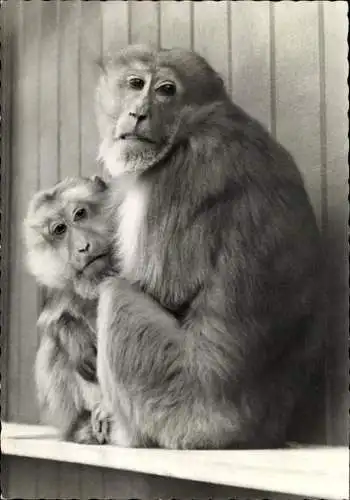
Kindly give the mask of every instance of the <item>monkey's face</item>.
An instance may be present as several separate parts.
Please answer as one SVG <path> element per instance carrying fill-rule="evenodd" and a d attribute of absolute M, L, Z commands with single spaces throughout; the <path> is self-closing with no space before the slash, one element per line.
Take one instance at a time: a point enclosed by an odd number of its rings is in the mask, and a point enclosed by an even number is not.
<path fill-rule="evenodd" d="M 107 187 L 99 177 L 92 179 L 67 179 L 58 184 L 54 188 L 38 193 L 31 202 L 25 224 L 25 234 L 28 253 L 28 267 L 39 282 L 51 288 L 73 288 L 80 296 L 92 298 L 97 296 L 97 286 L 111 267 L 111 235 L 103 208 Z"/>
<path fill-rule="evenodd" d="M 164 150 L 173 145 L 181 120 L 181 111 L 189 105 L 199 105 L 219 100 L 226 94 L 221 80 L 202 58 L 193 53 L 179 50 L 162 50 L 157 52 L 143 46 L 131 46 L 112 57 L 106 63 L 98 85 L 96 103 L 98 124 L 101 137 L 100 155 L 111 175 L 116 176 L 126 173 L 141 173 L 154 163 Z"/>

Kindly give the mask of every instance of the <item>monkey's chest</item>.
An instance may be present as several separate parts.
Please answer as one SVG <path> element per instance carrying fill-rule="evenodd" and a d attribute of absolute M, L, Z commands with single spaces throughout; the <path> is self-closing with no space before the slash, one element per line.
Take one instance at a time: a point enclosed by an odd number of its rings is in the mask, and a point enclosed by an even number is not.
<path fill-rule="evenodd" d="M 135 184 L 127 193 L 118 209 L 118 249 L 121 268 L 121 276 L 132 282 L 138 282 L 144 291 L 149 294 L 164 307 L 170 310 L 186 309 L 186 305 L 196 295 L 199 281 L 199 265 L 203 260 L 196 248 L 184 249 L 183 238 L 177 229 L 177 220 L 171 212 L 170 207 L 163 207 L 163 213 L 155 213 L 148 187 L 143 184 Z"/>
<path fill-rule="evenodd" d="M 146 185 L 140 184 L 136 184 L 128 190 L 122 202 L 118 208 L 118 249 L 121 266 L 121 274 L 126 278 L 133 281 L 139 280 L 144 259 L 146 235 L 146 218 L 149 192 Z"/>

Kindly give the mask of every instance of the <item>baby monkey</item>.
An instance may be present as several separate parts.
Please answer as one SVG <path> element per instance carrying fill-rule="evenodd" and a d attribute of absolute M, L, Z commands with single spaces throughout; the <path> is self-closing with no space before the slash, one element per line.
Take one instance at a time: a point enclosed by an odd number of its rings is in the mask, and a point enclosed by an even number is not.
<path fill-rule="evenodd" d="M 90 420 L 92 409 L 100 399 L 100 389 L 96 377 L 96 314 L 99 282 L 112 273 L 111 236 L 108 219 L 103 208 L 107 192 L 107 184 L 97 176 L 92 178 L 72 178 L 63 180 L 50 189 L 39 192 L 31 200 L 24 226 L 28 268 L 39 283 L 47 288 L 47 300 L 37 322 L 41 337 L 35 363 L 35 376 L 39 406 L 45 422 L 59 429 L 64 439 L 88 443 L 97 442 L 93 435 Z"/>

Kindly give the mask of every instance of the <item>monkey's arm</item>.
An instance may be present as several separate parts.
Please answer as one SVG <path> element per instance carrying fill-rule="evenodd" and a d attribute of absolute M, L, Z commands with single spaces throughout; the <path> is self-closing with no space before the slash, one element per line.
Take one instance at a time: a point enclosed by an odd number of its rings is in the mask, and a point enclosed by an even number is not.
<path fill-rule="evenodd" d="M 96 336 L 85 319 L 66 311 L 62 313 L 57 322 L 53 327 L 51 333 L 56 339 L 61 347 L 62 351 L 66 355 L 67 361 L 85 380 L 92 382 L 96 382 Z"/>
<path fill-rule="evenodd" d="M 54 317 L 54 312 L 48 308 L 43 311 L 39 320 L 39 327 L 43 332 L 35 363 L 35 372 L 38 400 L 44 419 L 50 424 L 60 429 L 64 437 L 77 441 L 91 442 L 89 414 L 92 405 L 92 401 L 96 400 L 97 385 L 86 381 L 95 380 L 96 349 L 92 337 L 94 332 L 89 332 L 87 324 L 69 316 L 69 313 L 61 314 L 58 319 Z"/>

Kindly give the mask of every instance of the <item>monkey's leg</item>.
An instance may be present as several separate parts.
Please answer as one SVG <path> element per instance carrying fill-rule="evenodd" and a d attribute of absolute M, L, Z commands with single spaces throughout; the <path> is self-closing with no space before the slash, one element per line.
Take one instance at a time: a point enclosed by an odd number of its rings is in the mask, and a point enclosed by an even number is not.
<path fill-rule="evenodd" d="M 67 362 L 66 356 L 58 346 L 57 340 L 49 335 L 44 335 L 41 340 L 40 346 L 36 356 L 35 369 L 35 374 L 38 402 L 45 421 L 50 424 L 58 428 L 64 436 L 68 433 L 72 423 L 76 421 L 82 409 L 82 401 L 79 387 L 74 372 Z"/>
<path fill-rule="evenodd" d="M 207 344 L 201 340 L 204 327 L 215 329 L 216 324 L 207 326 L 200 317 L 197 324 L 191 324 L 191 331 L 185 331 L 171 315 L 165 311 L 147 295 L 137 290 L 127 282 L 119 278 L 111 278 L 102 285 L 98 313 L 98 353 L 97 370 L 103 396 L 121 429 L 119 435 L 129 437 L 132 447 L 151 441 L 168 448 L 202 448 L 226 446 L 241 429 L 236 407 L 220 395 L 220 373 L 225 371 L 225 332 L 217 331 L 209 350 Z M 113 441 L 127 447 L 128 442 Z M 114 439 L 120 439 L 116 433 Z"/>
<path fill-rule="evenodd" d="M 45 422 L 56 427 L 64 439 L 80 442 L 97 442 L 93 437 L 90 420 L 90 414 L 91 409 L 101 397 L 98 385 L 84 380 L 78 373 L 68 358 L 67 354 L 60 344 L 56 335 L 50 335 L 48 331 L 42 337 L 36 358 L 35 367 L 35 373 L 38 401 L 43 418 Z M 89 414 L 87 419 L 87 410 Z"/>

